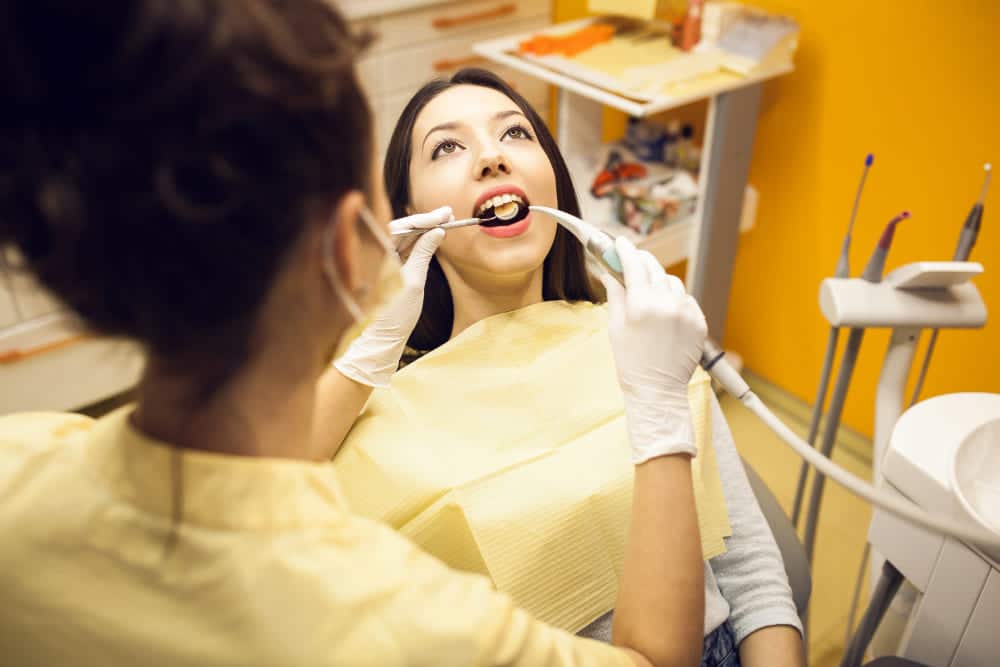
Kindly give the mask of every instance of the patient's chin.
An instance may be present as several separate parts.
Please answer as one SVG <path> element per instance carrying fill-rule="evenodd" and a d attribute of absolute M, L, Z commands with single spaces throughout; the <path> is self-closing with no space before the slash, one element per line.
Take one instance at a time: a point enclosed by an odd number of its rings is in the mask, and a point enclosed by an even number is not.
<path fill-rule="evenodd" d="M 456 268 L 460 273 L 476 273 L 477 282 L 495 276 L 499 283 L 510 277 L 542 270 L 548 248 L 529 243 L 507 243 L 500 247 L 483 248 L 478 247 L 457 256 L 439 250 L 439 257 Z"/>

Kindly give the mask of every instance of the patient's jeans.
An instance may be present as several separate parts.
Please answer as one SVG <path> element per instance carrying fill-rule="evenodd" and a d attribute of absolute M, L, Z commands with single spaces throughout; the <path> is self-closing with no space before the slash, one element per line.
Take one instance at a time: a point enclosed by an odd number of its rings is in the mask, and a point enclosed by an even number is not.
<path fill-rule="evenodd" d="M 735 641 L 735 637 L 730 622 L 726 621 L 707 636 L 704 640 L 703 656 L 701 662 L 701 667 L 741 667 L 739 655 Z"/>
<path fill-rule="evenodd" d="M 741 667 L 741 664 L 733 630 L 729 621 L 727 620 L 704 638 L 703 653 L 701 667 Z M 609 612 L 578 633 L 578 635 L 610 643 L 611 635 L 611 624 L 613 612 Z"/>

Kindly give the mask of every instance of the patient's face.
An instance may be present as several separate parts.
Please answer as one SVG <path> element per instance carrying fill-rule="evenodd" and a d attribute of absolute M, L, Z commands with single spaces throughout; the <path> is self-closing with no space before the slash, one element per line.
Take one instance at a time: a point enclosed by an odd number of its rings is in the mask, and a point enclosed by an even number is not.
<path fill-rule="evenodd" d="M 417 118 L 413 131 L 410 176 L 411 207 L 414 213 L 432 210 L 443 205 L 451 206 L 456 219 L 478 216 L 495 196 L 519 197 L 524 203 L 557 207 L 556 181 L 551 162 L 537 140 L 535 129 L 513 101 L 500 92 L 480 86 L 460 85 L 446 90 L 428 103 Z M 556 223 L 546 216 L 528 214 L 522 221 L 495 227 L 473 226 L 450 230 L 438 252 L 438 259 L 458 271 L 500 276 L 511 276 L 540 270 L 555 237 Z"/>

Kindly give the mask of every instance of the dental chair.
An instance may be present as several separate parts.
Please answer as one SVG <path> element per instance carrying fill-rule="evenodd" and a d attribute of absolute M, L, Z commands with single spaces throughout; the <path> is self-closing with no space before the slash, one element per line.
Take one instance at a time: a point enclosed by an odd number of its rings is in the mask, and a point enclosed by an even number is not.
<path fill-rule="evenodd" d="M 767 486 L 746 460 L 742 460 L 751 487 L 763 514 L 772 532 L 781 554 L 797 611 L 802 618 L 806 612 L 811 592 L 811 572 L 804 548 L 789 518 Z M 926 667 L 925 665 L 898 657 L 891 656 L 878 658 L 863 667 Z"/>

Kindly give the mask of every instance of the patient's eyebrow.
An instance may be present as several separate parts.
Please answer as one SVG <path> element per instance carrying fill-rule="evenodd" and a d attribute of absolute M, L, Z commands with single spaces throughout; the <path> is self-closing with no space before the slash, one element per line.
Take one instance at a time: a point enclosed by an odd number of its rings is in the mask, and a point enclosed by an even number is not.
<path fill-rule="evenodd" d="M 458 122 L 452 121 L 434 126 L 426 134 L 421 146 L 424 147 L 430 135 L 437 131 L 454 130 L 458 129 L 462 125 Z M 497 121 L 515 115 L 525 116 L 520 110 L 505 110 L 497 113 L 493 115 L 492 120 Z"/>
<path fill-rule="evenodd" d="M 461 125 L 457 122 L 451 121 L 453 122 L 449 122 L 437 125 L 430 129 L 425 136 L 424 141 L 423 139 L 422 147 L 425 145 L 429 136 L 435 132 L 445 130 L 453 130 L 457 129 Z"/>

